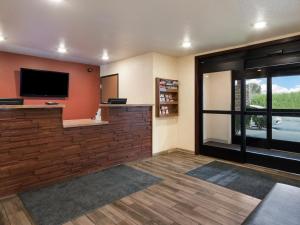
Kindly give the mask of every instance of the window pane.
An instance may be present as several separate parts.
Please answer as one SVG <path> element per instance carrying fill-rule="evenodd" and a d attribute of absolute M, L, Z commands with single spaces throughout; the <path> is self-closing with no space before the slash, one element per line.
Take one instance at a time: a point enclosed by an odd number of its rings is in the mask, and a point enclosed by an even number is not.
<path fill-rule="evenodd" d="M 204 114 L 203 120 L 204 122 L 203 130 L 203 134 L 204 144 L 211 142 L 226 144 L 230 144 L 232 143 L 231 134 L 231 115 L 215 114 Z"/>
<path fill-rule="evenodd" d="M 273 116 L 272 119 L 272 138 L 275 140 L 289 141 L 296 142 L 300 142 L 300 118 L 298 117 L 285 117 Z"/>
<path fill-rule="evenodd" d="M 235 111 L 240 111 L 241 109 L 241 80 L 235 80 Z"/>
<path fill-rule="evenodd" d="M 241 134 L 241 116 L 239 115 L 235 115 L 235 135 L 240 136 Z"/>
<path fill-rule="evenodd" d="M 204 74 L 203 94 L 204 108 L 206 110 L 231 110 L 231 71 L 223 71 L 225 72 L 210 73 Z"/>
<path fill-rule="evenodd" d="M 261 78 L 257 79 L 247 79 L 246 82 L 246 108 L 249 109 L 266 109 L 267 105 L 267 98 L 266 94 L 267 90 L 267 79 L 265 78 Z"/>
<path fill-rule="evenodd" d="M 276 77 L 272 78 L 272 105 L 273 109 L 300 109 L 300 75 L 296 75 L 298 76 L 294 76 Z"/>
<path fill-rule="evenodd" d="M 262 138 L 267 138 L 267 117 L 264 115 L 249 115 L 245 116 L 246 135 L 247 137 Z"/>

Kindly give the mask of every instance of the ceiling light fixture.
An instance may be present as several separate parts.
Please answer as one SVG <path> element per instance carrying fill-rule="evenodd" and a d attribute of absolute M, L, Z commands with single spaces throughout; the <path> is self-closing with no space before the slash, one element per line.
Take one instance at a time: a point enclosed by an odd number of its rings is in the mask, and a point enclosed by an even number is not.
<path fill-rule="evenodd" d="M 109 60 L 109 56 L 107 52 L 105 50 L 102 56 L 102 60 L 106 61 Z"/>
<path fill-rule="evenodd" d="M 268 24 L 264 21 L 261 21 L 254 24 L 254 26 L 255 29 L 262 29 L 266 27 L 267 25 Z"/>
<path fill-rule="evenodd" d="M 182 47 L 185 48 L 191 48 L 191 46 L 192 46 L 190 41 L 186 40 L 182 43 Z"/>
<path fill-rule="evenodd" d="M 49 0 L 52 2 L 56 3 L 60 3 L 64 1 L 65 0 Z"/>
<path fill-rule="evenodd" d="M 6 40 L 6 38 L 2 35 L 0 33 L 0 42 L 2 42 Z"/>
<path fill-rule="evenodd" d="M 56 50 L 60 53 L 63 54 L 67 53 L 67 50 L 64 44 L 60 44 L 59 48 Z"/>

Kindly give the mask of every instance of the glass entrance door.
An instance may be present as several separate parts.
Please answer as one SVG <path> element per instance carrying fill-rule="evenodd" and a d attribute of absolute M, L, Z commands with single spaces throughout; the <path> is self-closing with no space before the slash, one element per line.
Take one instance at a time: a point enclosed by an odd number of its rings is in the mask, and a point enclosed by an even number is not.
<path fill-rule="evenodd" d="M 267 75 L 260 71 L 257 71 L 249 73 L 243 74 L 241 79 L 237 78 L 234 82 L 236 83 L 234 93 L 235 107 L 238 108 L 240 107 L 240 95 L 239 86 L 242 81 L 244 84 L 244 103 L 245 107 L 244 116 L 244 121 L 246 140 L 246 144 L 252 146 L 261 147 L 265 148 L 268 147 L 268 121 L 267 117 L 268 107 L 267 101 L 268 97 L 267 88 L 268 90 L 268 84 Z M 241 126 L 240 121 L 241 115 L 234 115 L 234 121 L 235 125 L 233 133 L 234 137 L 234 142 L 237 144 L 241 142 Z"/>
<path fill-rule="evenodd" d="M 268 108 L 267 99 L 267 78 L 264 73 L 261 76 L 248 78 L 245 81 L 245 104 L 246 108 L 245 113 L 245 121 L 246 137 L 247 145 L 255 145 L 259 147 L 268 147 L 268 143 L 267 139 L 268 135 L 267 118 L 267 106 Z"/>
<path fill-rule="evenodd" d="M 280 68 L 282 69 L 249 72 L 241 76 L 241 78 L 233 78 L 235 84 L 233 92 L 234 105 L 236 109 L 240 107 L 240 90 L 239 86 L 242 81 L 245 86 L 244 90 L 245 94 L 244 102 L 245 106 L 244 117 L 246 140 L 246 145 L 261 148 L 269 148 L 289 151 L 300 152 L 300 69 L 294 69 Z M 241 115 L 233 115 L 234 124 L 232 132 L 233 138 L 233 142 L 237 144 L 241 144 L 241 126 L 240 119 Z"/>
<path fill-rule="evenodd" d="M 272 114 L 271 112 L 272 120 L 272 124 L 271 137 L 270 143 L 272 148 L 285 150 L 290 151 L 300 152 L 300 85 L 300 69 L 282 69 L 277 71 L 273 71 L 270 75 L 272 80 L 272 99 L 271 97 L 272 105 Z"/>

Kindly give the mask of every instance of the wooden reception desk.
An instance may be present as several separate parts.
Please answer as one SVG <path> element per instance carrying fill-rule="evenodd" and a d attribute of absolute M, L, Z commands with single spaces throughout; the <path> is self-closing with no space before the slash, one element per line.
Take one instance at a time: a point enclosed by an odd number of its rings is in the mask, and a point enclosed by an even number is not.
<path fill-rule="evenodd" d="M 82 120 L 62 121 L 62 117 L 63 105 L 51 106 L 42 105 L 36 106 L 23 105 L 25 106 L 0 106 L 0 197 L 8 195 L 53 183 L 66 179 L 86 174 L 119 164 L 152 156 L 152 105 L 99 105 L 102 109 L 102 121 L 86 120 Z"/>

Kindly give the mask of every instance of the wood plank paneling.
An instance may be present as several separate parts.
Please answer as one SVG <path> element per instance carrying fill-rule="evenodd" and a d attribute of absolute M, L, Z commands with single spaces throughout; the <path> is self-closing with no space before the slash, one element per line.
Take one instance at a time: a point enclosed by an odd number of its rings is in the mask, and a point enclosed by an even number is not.
<path fill-rule="evenodd" d="M 98 126 L 67 128 L 64 129 L 62 125 L 62 109 L 28 109 L 0 110 L 0 197 L 63 180 L 69 178 L 86 174 L 119 164 L 151 156 L 152 154 L 152 107 L 134 107 L 117 107 L 105 108 L 104 115 L 109 116 L 109 124 Z"/>

